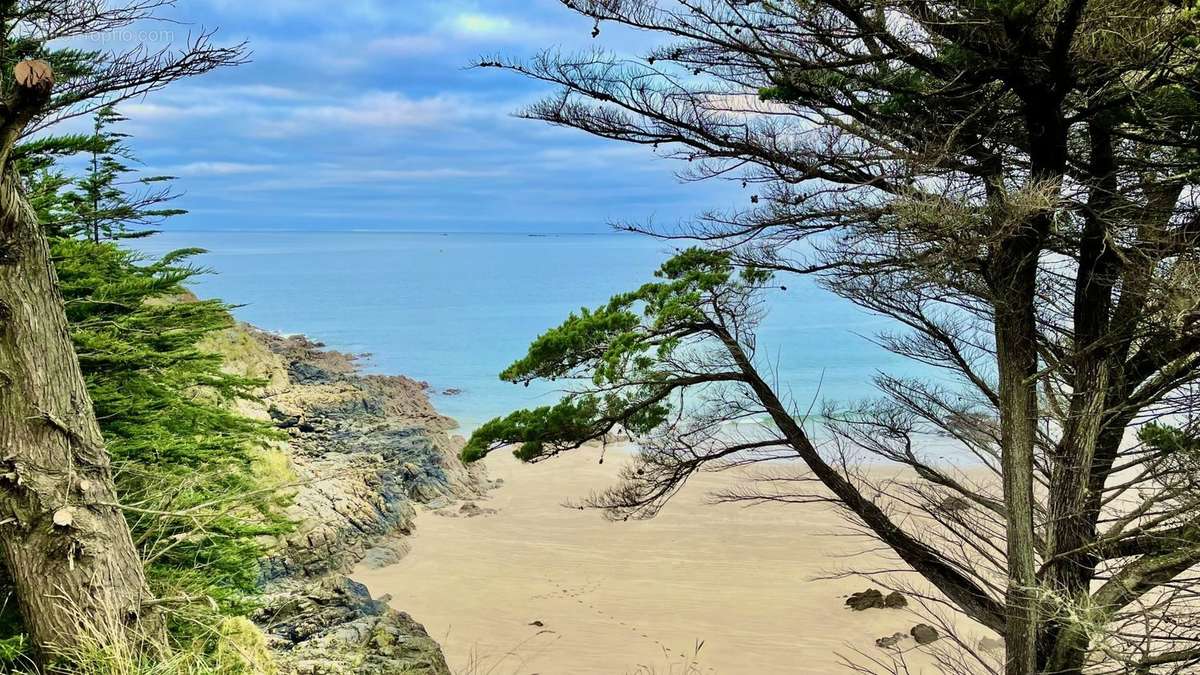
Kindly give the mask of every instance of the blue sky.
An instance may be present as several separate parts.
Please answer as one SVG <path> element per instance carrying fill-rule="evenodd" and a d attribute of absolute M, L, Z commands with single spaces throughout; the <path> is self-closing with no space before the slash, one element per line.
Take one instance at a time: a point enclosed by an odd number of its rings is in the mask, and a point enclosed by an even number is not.
<path fill-rule="evenodd" d="M 250 42 L 253 63 L 184 82 L 123 107 L 136 150 L 149 172 L 178 175 L 183 207 L 192 211 L 175 226 L 202 229 L 369 229 L 431 231 L 605 231 L 612 220 L 673 222 L 709 208 L 728 206 L 735 193 L 723 184 L 683 184 L 673 175 L 680 167 L 646 149 L 591 138 L 579 132 L 515 118 L 511 114 L 549 90 L 508 73 L 464 68 L 483 55 L 529 56 L 544 48 L 581 49 L 597 45 L 630 55 L 645 50 L 649 37 L 606 26 L 598 41 L 591 38 L 592 23 L 553 0 L 342 0 L 184 0 L 172 15 L 187 22 L 143 27 L 151 44 L 173 34 L 177 42 L 192 31 L 219 26 L 219 40 Z"/>

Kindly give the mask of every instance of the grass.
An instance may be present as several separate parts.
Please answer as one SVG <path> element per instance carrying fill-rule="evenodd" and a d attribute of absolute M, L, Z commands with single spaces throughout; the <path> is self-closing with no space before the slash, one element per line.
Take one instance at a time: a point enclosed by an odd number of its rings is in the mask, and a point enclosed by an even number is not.
<path fill-rule="evenodd" d="M 225 618 L 212 630 L 217 636 L 215 649 L 206 641 L 198 641 L 190 645 L 181 645 L 170 642 L 163 644 L 135 635 L 128 635 L 120 628 L 111 630 L 99 625 L 89 626 L 84 638 L 71 648 L 59 650 L 52 655 L 53 664 L 45 671 L 57 675 L 279 675 L 266 641 L 266 637 L 256 625 L 244 617 Z M 30 667 L 28 673 L 40 672 Z"/>

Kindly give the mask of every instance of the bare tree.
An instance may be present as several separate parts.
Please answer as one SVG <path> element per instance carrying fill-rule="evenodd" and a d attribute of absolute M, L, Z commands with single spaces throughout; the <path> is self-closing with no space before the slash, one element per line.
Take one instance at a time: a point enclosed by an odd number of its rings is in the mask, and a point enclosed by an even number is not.
<path fill-rule="evenodd" d="M 0 487 L 0 543 L 28 631 L 36 645 L 47 652 L 77 647 L 86 640 L 161 637 L 161 622 L 156 618 L 141 564 L 121 511 L 116 506 L 109 460 L 73 350 L 44 232 L 22 192 L 22 181 L 13 166 L 17 142 L 62 120 L 94 111 L 101 107 L 151 92 L 181 78 L 243 61 L 243 46 L 221 47 L 210 43 L 211 33 L 201 33 L 177 49 L 152 50 L 139 45 L 126 52 L 85 51 L 60 45 L 154 19 L 156 12 L 172 4 L 169 0 L 98 1 L 94 0 L 9 0 L 0 3 L 0 73 L 0 271 Z"/>
<path fill-rule="evenodd" d="M 1200 551 L 1196 444 L 1164 441 L 1153 420 L 1185 424 L 1200 367 L 1197 280 L 1200 78 L 1196 11 L 1172 2 L 888 0 L 564 0 L 565 6 L 594 20 L 599 36 L 612 23 L 661 36 L 665 43 L 637 60 L 606 53 L 543 54 L 530 61 L 482 61 L 558 87 L 558 93 L 524 111 L 524 116 L 643 146 L 687 163 L 686 179 L 733 178 L 750 192 L 748 208 L 651 234 L 702 243 L 664 266 L 660 280 L 547 332 L 502 377 L 518 382 L 541 378 L 580 382 L 562 403 L 493 421 L 479 430 L 464 453 L 472 459 L 514 441 L 523 459 L 543 459 L 624 426 L 643 444 L 639 461 L 600 503 L 626 515 L 651 515 L 697 469 L 790 457 L 805 467 L 810 481 L 771 481 L 743 499 L 832 500 L 932 585 L 958 610 L 1006 640 L 1006 673 L 1179 672 L 1200 662 L 1196 572 Z M 779 275 L 811 275 L 843 298 L 896 321 L 897 331 L 878 337 L 886 348 L 942 372 L 939 378 L 878 377 L 881 399 L 827 410 L 828 433 L 814 437 L 804 411 L 762 368 L 753 327 Z M 878 483 L 854 464 L 863 458 L 906 467 L 912 479 Z M 979 469 L 955 468 L 936 458 L 947 440 L 976 458 Z M 1154 443 L 1135 440 L 1138 428 L 1155 430 Z M 770 425 L 746 424 L 766 414 Z"/>

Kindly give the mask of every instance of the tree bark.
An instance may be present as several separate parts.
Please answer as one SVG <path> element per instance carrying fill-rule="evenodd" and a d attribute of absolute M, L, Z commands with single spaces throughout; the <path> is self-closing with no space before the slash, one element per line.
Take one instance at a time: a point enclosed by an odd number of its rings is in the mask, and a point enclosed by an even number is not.
<path fill-rule="evenodd" d="M 1008 582 L 1006 596 L 1006 625 L 1007 675 L 1028 675 L 1037 672 L 1037 642 L 1038 622 L 1035 563 L 1035 540 L 1033 522 L 1033 459 L 1036 429 L 1037 402 L 1034 380 L 1037 358 L 1033 342 L 1028 339 L 1033 322 L 1031 304 L 1001 302 L 997 312 L 996 352 L 998 361 L 1003 485 L 1007 531 Z M 1012 291 L 1020 297 L 1032 294 L 1032 284 L 1019 284 Z"/>
<path fill-rule="evenodd" d="M 46 654 L 96 642 L 130 640 L 134 628 L 153 638 L 162 625 L 155 617 L 139 625 L 149 593 L 140 558 L 116 499 L 109 459 L 69 334 L 63 304 L 44 233 L 12 174 L 0 181 L 0 455 L 0 548 L 12 579 L 28 632 L 36 646 Z"/>

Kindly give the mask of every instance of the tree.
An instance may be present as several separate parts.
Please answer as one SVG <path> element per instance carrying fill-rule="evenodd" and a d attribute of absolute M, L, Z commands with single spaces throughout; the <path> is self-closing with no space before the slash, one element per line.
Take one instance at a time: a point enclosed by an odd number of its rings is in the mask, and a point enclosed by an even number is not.
<path fill-rule="evenodd" d="M 67 118 L 93 114 L 107 105 L 157 90 L 173 81 L 242 61 L 244 48 L 213 46 L 208 32 L 191 39 L 182 49 L 154 51 L 139 47 L 124 53 L 88 52 L 59 45 L 90 35 L 113 30 L 153 17 L 166 0 L 95 2 L 76 0 L 8 0 L 0 4 L 0 23 L 5 28 L 0 50 L 0 72 L 12 74 L 0 83 L 0 306 L 0 445 L 6 449 L 0 497 L 5 523 L 0 532 L 0 547 L 17 594 L 26 626 L 35 645 L 47 653 L 99 639 L 128 642 L 142 635 L 155 639 L 162 630 L 129 529 L 116 502 L 109 459 L 68 333 L 62 300 L 43 229 L 15 174 L 14 144 Z"/>
<path fill-rule="evenodd" d="M 67 210 L 74 215 L 73 219 L 55 221 L 51 224 L 60 232 L 67 235 L 83 230 L 95 244 L 107 239 L 142 238 L 156 233 L 155 229 L 132 229 L 138 227 L 152 227 L 170 217 L 186 214 L 185 210 L 164 206 L 178 196 L 165 184 L 173 178 L 169 176 L 150 176 L 127 180 L 126 175 L 136 172 L 128 163 L 137 161 L 125 143 L 128 134 L 112 131 L 111 126 L 127 120 L 109 104 L 95 113 L 93 135 L 79 139 L 71 136 L 57 137 L 64 152 L 73 146 L 89 155 L 85 174 L 75 182 L 76 189 L 63 195 Z M 139 194 L 131 193 L 130 188 L 136 185 L 145 189 Z"/>
<path fill-rule="evenodd" d="M 138 161 L 122 135 L 109 127 L 125 119 L 110 106 L 98 112 L 93 136 L 44 136 L 13 151 L 26 193 L 49 233 L 51 256 L 65 301 L 69 329 L 99 424 L 115 469 L 114 484 L 154 594 L 193 602 L 172 603 L 165 617 L 172 636 L 194 647 L 197 641 L 212 645 L 219 613 L 245 614 L 258 591 L 259 562 L 265 553 L 260 537 L 279 534 L 291 528 L 278 507 L 288 500 L 278 491 L 278 475 L 263 470 L 270 442 L 279 436 L 269 424 L 238 415 L 234 405 L 239 399 L 252 399 L 262 382 L 225 373 L 222 357 L 204 345 L 235 324 L 229 306 L 218 300 L 196 300 L 185 287 L 204 270 L 190 262 L 200 249 L 181 249 L 154 259 L 118 247 L 116 239 L 155 234 L 132 229 L 185 212 L 168 204 L 175 194 L 168 184 L 152 194 L 130 193 L 148 184 L 146 180 L 124 181 L 110 154 L 132 164 Z M 88 158 L 81 177 L 73 179 L 59 166 L 73 154 Z M 103 195 L 101 211 L 87 195 Z M 85 185 L 82 195 L 73 186 Z"/>
<path fill-rule="evenodd" d="M 183 286 L 203 270 L 188 263 L 195 250 L 179 250 L 152 261 L 107 242 L 97 244 L 88 239 L 56 239 L 50 248 L 64 295 L 71 334 L 115 472 L 115 489 L 155 596 L 182 599 L 166 616 L 173 637 L 214 642 L 213 613 L 242 614 L 252 605 L 260 577 L 259 562 L 266 552 L 260 538 L 288 532 L 290 524 L 278 508 L 286 502 L 274 475 L 263 471 L 268 444 L 279 437 L 270 424 L 237 414 L 232 402 L 253 397 L 259 382 L 223 372 L 221 356 L 204 348 L 205 341 L 235 324 L 226 304 L 216 300 L 193 300 Z"/>
<path fill-rule="evenodd" d="M 677 229 L 625 228 L 701 244 L 665 265 L 659 280 L 544 334 L 502 377 L 518 383 L 540 378 L 577 383 L 561 403 L 495 420 L 479 429 L 463 453 L 474 460 L 510 442 L 526 460 L 543 460 L 624 426 L 643 447 L 623 483 L 597 502 L 626 515 L 651 515 L 694 472 L 707 465 L 793 458 L 814 482 L 773 481 L 736 499 L 831 499 L 926 580 L 956 609 L 1006 640 L 1006 673 L 1182 672 L 1200 662 L 1196 567 L 1200 560 L 1200 506 L 1195 497 L 1196 467 L 1170 446 L 1135 441 L 1133 432 L 1150 420 L 1176 420 L 1191 413 L 1200 360 L 1196 296 L 1199 66 L 1193 3 L 1117 3 L 1080 0 L 850 0 L 563 0 L 600 27 L 612 22 L 663 37 L 666 43 L 635 60 L 597 50 L 580 56 L 546 52 L 528 62 L 486 60 L 479 65 L 512 70 L 559 89 L 523 116 L 642 146 L 687 163 L 686 178 L 733 178 L 754 191 L 745 210 L 709 213 Z M 829 290 L 897 324 L 879 343 L 952 379 L 880 377 L 880 399 L 826 409 L 829 449 L 819 450 L 802 411 L 756 359 L 755 321 L 778 275 L 813 275 Z M 939 462 L 925 447 L 931 438 L 954 442 L 992 479 Z M 855 456 L 906 466 L 911 480 L 877 485 L 854 465 Z M 766 415 L 771 423 L 751 433 L 729 424 Z"/>

